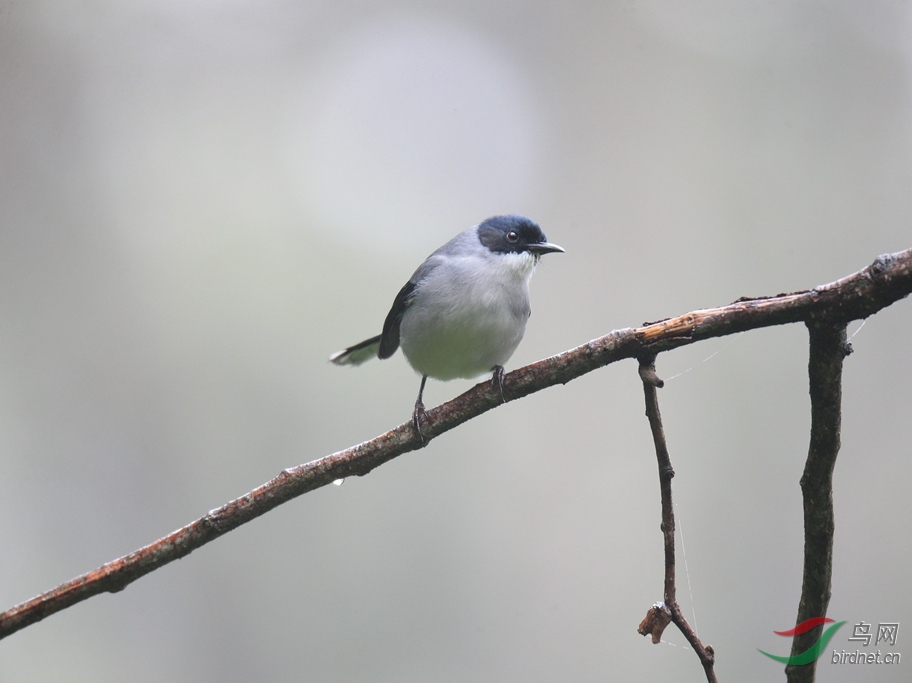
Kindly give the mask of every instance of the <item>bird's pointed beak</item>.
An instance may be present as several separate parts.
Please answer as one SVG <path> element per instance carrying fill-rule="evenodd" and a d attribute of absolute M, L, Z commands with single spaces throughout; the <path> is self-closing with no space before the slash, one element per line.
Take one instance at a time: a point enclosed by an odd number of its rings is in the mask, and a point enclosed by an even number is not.
<path fill-rule="evenodd" d="M 558 252 L 563 253 L 566 251 L 561 247 L 559 245 L 547 242 L 528 244 L 529 251 L 537 255 L 541 255 L 547 253 Z"/>

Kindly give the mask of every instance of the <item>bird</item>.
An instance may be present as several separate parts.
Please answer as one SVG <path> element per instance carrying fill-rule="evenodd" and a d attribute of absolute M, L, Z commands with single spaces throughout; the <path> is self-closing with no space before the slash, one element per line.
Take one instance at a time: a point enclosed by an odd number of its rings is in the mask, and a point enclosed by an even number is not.
<path fill-rule="evenodd" d="M 423 394 L 428 377 L 444 381 L 460 378 L 472 379 L 491 371 L 493 385 L 503 394 L 504 365 L 514 353 L 524 335 L 530 312 L 529 281 L 542 255 L 566 250 L 549 242 L 539 225 L 525 216 L 510 214 L 491 217 L 457 235 L 430 255 L 417 269 L 395 298 L 383 325 L 381 334 L 332 354 L 329 360 L 339 366 L 357 366 L 372 358 L 388 359 L 401 346 L 407 361 L 422 378 L 411 422 L 422 441 L 421 422 L 426 421 Z"/>

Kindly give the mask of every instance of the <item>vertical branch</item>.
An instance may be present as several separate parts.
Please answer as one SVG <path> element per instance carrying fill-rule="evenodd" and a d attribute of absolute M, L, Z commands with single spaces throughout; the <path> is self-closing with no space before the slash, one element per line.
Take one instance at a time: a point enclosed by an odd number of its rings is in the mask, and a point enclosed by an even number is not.
<path fill-rule="evenodd" d="M 664 602 L 669 607 L 676 602 L 676 586 L 675 579 L 676 567 L 674 537 L 675 527 L 671 482 L 675 474 L 671 463 L 657 398 L 657 389 L 664 386 L 664 382 L 656 375 L 654 359 L 649 359 L 648 363 L 640 362 L 639 373 L 643 382 L 647 416 L 653 437 L 658 465 L 661 502 L 662 529 L 664 544 L 665 569 L 664 588 Z"/>
<path fill-rule="evenodd" d="M 846 339 L 846 325 L 842 323 L 826 323 L 809 321 L 809 387 L 811 403 L 811 425 L 809 450 L 805 468 L 800 481 L 803 497 L 805 539 L 802 590 L 796 623 L 800 624 L 808 619 L 826 615 L 831 593 L 832 558 L 834 527 L 832 477 L 840 443 L 841 417 L 841 389 L 843 360 L 852 350 Z M 786 667 L 787 680 L 791 683 L 811 683 L 815 680 L 816 660 L 804 665 L 790 665 Z M 797 636 L 793 640 L 791 655 L 795 656 L 805 652 L 815 644 L 822 633 L 823 624 Z"/>
<path fill-rule="evenodd" d="M 661 634 L 669 620 L 676 625 L 693 648 L 701 662 L 708 682 L 713 683 L 717 681 L 714 671 L 714 652 L 711 645 L 704 646 L 684 616 L 676 600 L 674 531 L 675 527 L 671 482 L 675 474 L 670 459 L 658 404 L 657 389 L 665 384 L 655 373 L 655 356 L 639 358 L 639 373 L 643 383 L 647 416 L 653 436 L 658 464 L 660 487 L 665 566 L 664 595 L 664 605 L 653 605 L 638 630 L 643 635 L 652 634 L 654 643 L 660 642 Z"/>

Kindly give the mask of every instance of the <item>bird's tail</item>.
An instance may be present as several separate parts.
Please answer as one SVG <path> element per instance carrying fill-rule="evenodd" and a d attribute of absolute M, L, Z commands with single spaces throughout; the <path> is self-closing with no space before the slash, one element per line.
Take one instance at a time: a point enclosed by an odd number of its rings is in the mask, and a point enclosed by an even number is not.
<path fill-rule="evenodd" d="M 333 363 L 339 365 L 359 365 L 373 358 L 378 357 L 378 352 L 381 336 L 379 335 L 332 354 L 328 359 Z"/>

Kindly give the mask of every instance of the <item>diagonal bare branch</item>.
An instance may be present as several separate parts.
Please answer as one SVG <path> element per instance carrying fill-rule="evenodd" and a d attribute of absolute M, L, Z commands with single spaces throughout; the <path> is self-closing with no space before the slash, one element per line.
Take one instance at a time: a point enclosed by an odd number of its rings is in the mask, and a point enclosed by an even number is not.
<path fill-rule="evenodd" d="M 774 325 L 821 320 L 846 321 L 868 317 L 912 292 L 912 249 L 877 258 L 871 266 L 838 281 L 806 291 L 761 298 L 741 299 L 727 306 L 696 311 L 640 327 L 619 330 L 562 353 L 506 374 L 502 394 L 485 381 L 453 400 L 427 412 L 428 422 L 423 429 L 424 441 L 412 430 L 410 421 L 365 443 L 284 471 L 274 479 L 163 538 L 1 613 L 0 618 L 0 639 L 101 592 L 118 592 L 140 577 L 185 555 L 285 502 L 340 478 L 365 475 L 380 465 L 404 453 L 421 448 L 437 436 L 507 401 L 515 400 L 554 385 L 566 383 L 589 372 L 619 360 L 654 354 L 706 339 Z"/>

